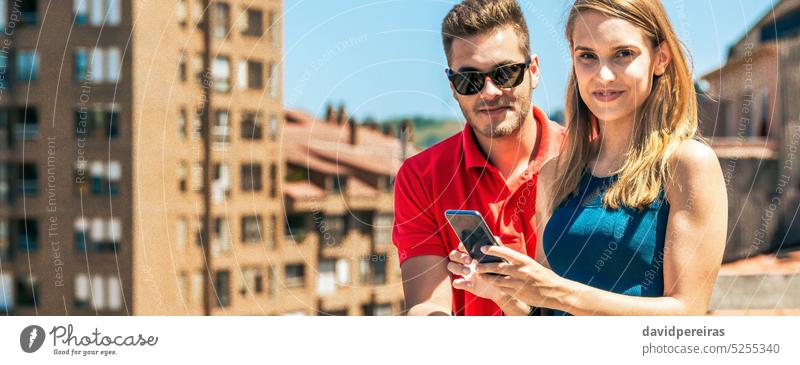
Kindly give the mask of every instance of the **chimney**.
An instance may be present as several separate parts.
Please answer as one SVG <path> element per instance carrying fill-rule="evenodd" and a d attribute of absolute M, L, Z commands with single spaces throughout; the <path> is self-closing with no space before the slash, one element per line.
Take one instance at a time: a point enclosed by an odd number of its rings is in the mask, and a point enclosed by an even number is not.
<path fill-rule="evenodd" d="M 386 136 L 390 137 L 394 137 L 395 135 L 394 128 L 391 124 L 385 123 L 387 124 L 383 124 L 382 131 L 382 133 Z"/>
<path fill-rule="evenodd" d="M 365 120 L 365 121 L 361 123 L 361 126 L 374 131 L 378 131 L 378 124 L 373 118 L 369 117 Z"/>
<path fill-rule="evenodd" d="M 356 145 L 358 142 L 358 129 L 359 127 L 355 119 L 351 118 L 348 120 L 349 138 L 348 142 L 352 145 Z"/>
<path fill-rule="evenodd" d="M 408 155 L 408 144 L 413 136 L 413 124 L 410 119 L 406 119 L 401 122 L 401 130 L 399 134 L 401 145 L 401 160 L 405 161 Z"/>
<path fill-rule="evenodd" d="M 347 114 L 346 108 L 343 103 L 339 108 L 337 113 L 336 120 L 337 125 L 341 125 L 340 126 L 350 119 L 349 118 Z"/>
<path fill-rule="evenodd" d="M 334 108 L 329 102 L 326 107 L 325 118 L 325 122 L 328 123 L 332 123 L 334 120 L 335 116 L 334 112 Z"/>

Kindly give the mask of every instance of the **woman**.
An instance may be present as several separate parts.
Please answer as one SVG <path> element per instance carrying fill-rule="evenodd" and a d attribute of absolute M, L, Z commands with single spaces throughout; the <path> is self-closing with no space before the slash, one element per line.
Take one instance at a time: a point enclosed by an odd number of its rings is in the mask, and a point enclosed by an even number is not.
<path fill-rule="evenodd" d="M 662 4 L 657 0 L 576 0 L 568 17 L 566 33 L 573 62 L 573 72 L 569 79 L 566 104 L 567 141 L 560 157 L 549 162 L 540 173 L 536 202 L 539 229 L 538 262 L 506 247 L 490 247 L 484 253 L 504 258 L 508 263 L 475 265 L 463 250 L 450 252 L 450 272 L 465 277 L 454 280 L 454 287 L 497 297 L 499 291 L 528 306 L 550 308 L 558 314 L 587 315 L 698 315 L 705 314 L 724 251 L 727 217 L 727 196 L 719 162 L 710 147 L 696 140 L 697 119 L 696 100 L 689 66 Z"/>

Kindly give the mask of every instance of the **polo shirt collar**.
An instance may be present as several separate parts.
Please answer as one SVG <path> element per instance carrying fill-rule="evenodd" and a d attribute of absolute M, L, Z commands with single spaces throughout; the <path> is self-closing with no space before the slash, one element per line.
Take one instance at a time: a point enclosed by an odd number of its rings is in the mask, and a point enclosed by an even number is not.
<path fill-rule="evenodd" d="M 558 154 L 559 146 L 558 140 L 553 134 L 559 132 L 551 129 L 556 128 L 543 111 L 536 106 L 532 106 L 534 119 L 538 126 L 538 130 L 540 134 L 540 139 L 539 148 L 533 162 L 531 164 L 530 169 L 533 174 L 537 174 L 547 160 L 551 157 Z M 485 168 L 488 166 L 492 166 L 486 158 L 480 148 L 472 128 L 467 122 L 462 133 L 462 142 L 466 167 L 467 169 L 478 168 Z"/>

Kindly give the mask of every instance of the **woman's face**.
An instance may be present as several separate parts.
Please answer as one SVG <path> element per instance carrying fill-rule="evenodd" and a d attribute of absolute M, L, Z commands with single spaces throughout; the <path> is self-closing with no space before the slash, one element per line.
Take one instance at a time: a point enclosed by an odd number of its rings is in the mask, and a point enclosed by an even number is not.
<path fill-rule="evenodd" d="M 571 53 L 573 59 L 575 75 L 581 97 L 592 113 L 601 121 L 614 122 L 633 118 L 652 90 L 654 75 L 662 75 L 670 59 L 666 46 L 654 47 L 641 29 L 625 20 L 608 16 L 596 11 L 584 11 L 579 14 L 574 23 Z"/>

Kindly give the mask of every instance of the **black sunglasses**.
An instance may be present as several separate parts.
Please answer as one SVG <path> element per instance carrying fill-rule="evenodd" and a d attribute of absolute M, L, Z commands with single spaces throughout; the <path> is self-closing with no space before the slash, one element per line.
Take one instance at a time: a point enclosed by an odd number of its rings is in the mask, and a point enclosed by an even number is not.
<path fill-rule="evenodd" d="M 450 69 L 446 69 L 447 78 L 452 82 L 455 90 L 458 94 L 465 95 L 473 95 L 478 93 L 484 88 L 487 75 L 497 87 L 504 88 L 513 88 L 519 86 L 524 79 L 525 74 L 531 63 L 530 57 L 527 57 L 525 63 L 502 65 L 488 72 L 469 71 L 465 72 L 456 72 Z"/>

